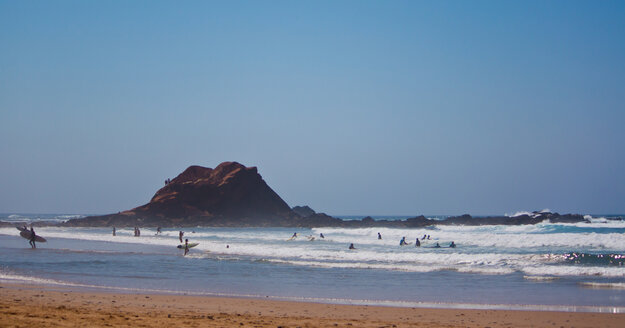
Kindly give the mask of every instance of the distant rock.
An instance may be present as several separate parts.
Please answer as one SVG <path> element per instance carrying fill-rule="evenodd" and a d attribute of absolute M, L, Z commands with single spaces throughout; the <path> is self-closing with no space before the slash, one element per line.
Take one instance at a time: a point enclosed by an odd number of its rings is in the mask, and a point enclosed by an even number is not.
<path fill-rule="evenodd" d="M 317 213 L 308 206 L 296 206 L 292 208 L 293 211 L 301 217 L 305 218 L 316 214 Z"/>
<path fill-rule="evenodd" d="M 552 223 L 566 223 L 589 222 L 584 216 L 577 214 L 571 214 L 561 215 L 557 213 L 553 213 L 543 211 L 539 212 L 533 212 L 529 214 L 523 214 L 515 216 L 500 216 L 478 217 L 473 217 L 467 214 L 455 217 L 450 217 L 444 220 L 437 221 L 437 224 L 446 225 L 527 225 L 540 223 L 544 221 L 548 221 Z"/>
<path fill-rule="evenodd" d="M 539 212 L 523 212 L 513 216 L 474 217 L 468 214 L 448 218 L 444 220 L 431 220 L 422 215 L 404 220 L 376 220 L 369 216 L 359 220 L 342 220 L 323 213 L 317 213 L 308 206 L 297 206 L 292 209 L 270 188 L 257 171 L 257 167 L 248 167 L 236 162 L 223 162 L 214 169 L 198 166 L 190 166 L 158 191 L 147 204 L 125 211 L 107 215 L 73 219 L 61 224 L 67 226 L 112 226 L 119 227 L 142 226 L 181 227 L 199 226 L 230 227 L 342 227 L 352 228 L 375 227 L 417 228 L 435 225 L 511 225 L 534 224 L 546 221 L 561 223 L 590 222 L 581 215 L 573 214 L 562 215 L 543 210 Z"/>
<path fill-rule="evenodd" d="M 157 192 L 147 204 L 115 214 L 70 220 L 65 224 L 73 226 L 89 226 L 93 225 L 116 226 L 198 226 L 281 226 L 296 225 L 298 222 L 289 222 L 297 217 L 291 209 L 266 183 L 258 173 L 256 167 L 246 167 L 236 162 L 223 162 L 214 169 L 198 166 L 190 166 Z"/>

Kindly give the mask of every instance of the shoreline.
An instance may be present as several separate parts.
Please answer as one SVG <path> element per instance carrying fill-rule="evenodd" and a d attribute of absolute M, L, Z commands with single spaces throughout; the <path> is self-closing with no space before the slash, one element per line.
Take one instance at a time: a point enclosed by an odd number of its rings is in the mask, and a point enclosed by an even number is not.
<path fill-rule="evenodd" d="M 311 304 L 397 308 L 457 310 L 486 310 L 509 311 L 556 312 L 625 314 L 625 307 L 621 306 L 538 304 L 475 303 L 419 301 L 373 300 L 359 299 L 282 296 L 247 294 L 177 291 L 157 289 L 144 289 L 66 283 L 25 281 L 8 279 L 0 279 L 0 288 L 5 285 L 10 286 L 19 286 L 32 289 L 37 288 L 48 290 L 67 290 L 81 293 L 131 295 L 137 294 L 156 295 L 171 297 L 190 297 L 249 300 L 284 302 Z"/>
<path fill-rule="evenodd" d="M 17 284 L 0 282 L 0 327 L 23 326 L 54 327 L 63 326 L 134 326 L 161 327 L 165 325 L 183 324 L 188 327 L 203 326 L 239 327 L 244 326 L 266 327 L 289 326 L 340 327 L 390 327 L 394 325 L 404 327 L 596 327 L 621 327 L 625 317 L 623 313 L 566 312 L 556 311 L 428 308 L 418 307 L 414 308 L 365 305 L 350 305 L 228 297 L 169 295 L 146 293 L 93 292 L 64 287 L 53 287 L 42 285 Z"/>

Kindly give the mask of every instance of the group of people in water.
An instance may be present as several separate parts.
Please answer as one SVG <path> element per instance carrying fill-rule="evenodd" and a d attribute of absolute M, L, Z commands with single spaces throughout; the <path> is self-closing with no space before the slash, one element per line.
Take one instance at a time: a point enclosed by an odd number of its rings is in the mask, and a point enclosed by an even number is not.
<path fill-rule="evenodd" d="M 189 251 L 189 244 L 188 239 L 185 239 L 184 244 L 184 253 L 185 257 L 188 253 Z M 139 228 L 138 227 L 134 227 L 134 236 L 136 237 L 140 237 L 141 232 Z M 32 234 L 31 241 L 31 245 L 34 249 L 35 248 L 34 243 L 35 234 L 31 226 Z M 183 241 L 184 231 L 179 231 L 179 239 L 182 244 Z M 161 226 L 157 227 L 155 235 L 161 235 L 162 233 Z M 113 227 L 112 231 L 112 235 L 116 237 L 116 227 Z"/>
<path fill-rule="evenodd" d="M 417 237 L 415 241 L 415 247 L 421 247 L 421 241 L 426 240 L 431 240 L 431 236 L 426 234 L 425 233 L 421 239 L 421 240 Z M 399 243 L 400 246 L 405 246 L 410 245 L 410 243 L 406 241 L 406 236 L 402 237 Z M 453 241 L 452 240 L 448 247 L 451 248 L 455 248 L 456 246 L 455 242 Z M 441 248 L 439 242 L 436 242 L 434 246 L 431 247 L 435 248 Z M 378 234 L 378 240 L 382 240 L 382 236 L 378 231 L 377 236 Z M 353 244 L 354 243 L 350 244 L 349 249 L 355 249 L 355 248 Z"/>
<path fill-rule="evenodd" d="M 421 247 L 421 241 L 426 240 L 431 240 L 431 235 L 424 234 L 421 240 L 417 237 L 415 241 L 415 247 Z M 411 245 L 406 240 L 405 236 L 400 239 L 399 245 L 402 246 Z M 456 246 L 455 242 L 452 240 L 448 247 L 451 248 L 455 248 Z M 356 249 L 353 243 L 350 243 L 348 249 L 352 250 Z M 289 240 L 292 240 L 298 237 L 298 235 L 296 231 Z M 432 248 L 441 248 L 441 247 L 438 241 Z M 382 239 L 382 235 L 378 231 L 377 235 L 377 239 L 380 240 Z M 307 236 L 308 239 L 312 241 L 315 238 L 312 236 Z M 326 238 L 321 232 L 319 238 Z"/>
<path fill-rule="evenodd" d="M 426 240 L 431 240 L 431 239 L 430 235 L 424 234 L 421 240 L 417 237 L 415 241 L 415 247 L 421 247 L 421 241 Z M 405 246 L 411 244 L 407 242 L 406 243 L 406 238 L 407 237 L 403 236 L 399 243 L 400 246 Z M 455 242 L 451 241 L 450 245 L 449 243 L 449 248 L 455 248 L 456 246 Z M 439 242 L 435 242 L 437 243 L 432 247 L 435 248 L 441 248 Z M 378 234 L 378 239 L 382 239 L 379 233 Z"/>

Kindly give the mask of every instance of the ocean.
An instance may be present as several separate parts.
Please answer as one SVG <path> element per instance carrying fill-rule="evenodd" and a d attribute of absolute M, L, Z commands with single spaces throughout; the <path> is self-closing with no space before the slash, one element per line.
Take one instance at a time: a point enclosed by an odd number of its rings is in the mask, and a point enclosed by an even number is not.
<path fill-rule="evenodd" d="M 37 234 L 49 240 L 33 250 L 14 227 L 0 227 L 0 281 L 127 293 L 152 293 L 244 297 L 343 304 L 359 304 L 413 307 L 625 312 L 625 222 L 592 215 L 590 223 L 562 224 L 541 223 L 536 225 L 502 226 L 433 226 L 426 229 L 369 228 L 356 229 L 336 228 L 206 228 L 184 229 L 184 238 L 200 243 L 185 256 L 177 247 L 179 229 L 164 229 L 157 236 L 155 227 L 141 227 L 141 237 L 135 237 L 132 228 L 119 228 L 115 237 L 110 228 L 37 227 L 36 221 L 62 221 L 82 215 L 42 215 L 12 214 L 0 216 L 1 221 L 34 221 Z M 430 236 L 415 248 L 415 239 Z M 411 245 L 398 245 L 403 236 Z M 401 219 L 406 217 L 375 217 L 379 219 Z M 298 238 L 288 240 L 297 231 Z M 452 240 L 458 247 L 448 247 Z M 347 249 L 352 242 L 356 250 Z"/>

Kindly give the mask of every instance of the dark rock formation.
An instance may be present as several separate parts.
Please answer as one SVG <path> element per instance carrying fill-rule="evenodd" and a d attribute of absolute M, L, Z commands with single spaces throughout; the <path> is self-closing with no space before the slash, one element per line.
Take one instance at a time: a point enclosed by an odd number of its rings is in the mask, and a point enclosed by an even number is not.
<path fill-rule="evenodd" d="M 552 223 L 565 223 L 588 222 L 582 215 L 576 214 L 569 214 L 561 215 L 557 213 L 543 212 L 532 212 L 534 213 L 520 215 L 511 217 L 507 216 L 476 217 L 466 214 L 455 217 L 450 217 L 444 220 L 438 222 L 438 224 L 445 225 L 519 225 L 536 224 L 547 220 Z"/>
<path fill-rule="evenodd" d="M 292 208 L 293 211 L 301 217 L 308 217 L 316 214 L 317 213 L 308 206 L 296 206 Z"/>
<path fill-rule="evenodd" d="M 224 162 L 214 169 L 198 166 L 191 166 L 158 191 L 147 204 L 116 214 L 69 220 L 66 224 L 72 226 L 90 226 L 94 225 L 113 226 L 183 226 L 289 226 L 295 223 L 290 221 L 298 217 L 283 200 L 269 187 L 258 173 L 256 167 L 246 167 L 236 162 Z"/>
<path fill-rule="evenodd" d="M 321 213 L 317 213 L 307 206 L 297 206 L 292 209 L 270 188 L 258 173 L 256 167 L 247 167 L 235 162 L 224 162 L 214 169 L 198 166 L 191 166 L 156 192 L 148 204 L 115 214 L 68 220 L 64 225 L 71 226 L 150 226 L 173 227 L 205 226 L 250 227 L 349 227 L 353 228 L 372 227 L 418 228 L 436 225 L 510 225 L 535 224 L 548 220 L 554 223 L 563 222 L 568 223 L 588 221 L 581 215 L 571 214 L 561 215 L 557 213 L 535 212 L 519 216 L 473 217 L 467 214 L 442 220 L 433 220 L 420 216 L 398 221 L 376 220 L 368 216 L 360 220 L 343 220 Z"/>

